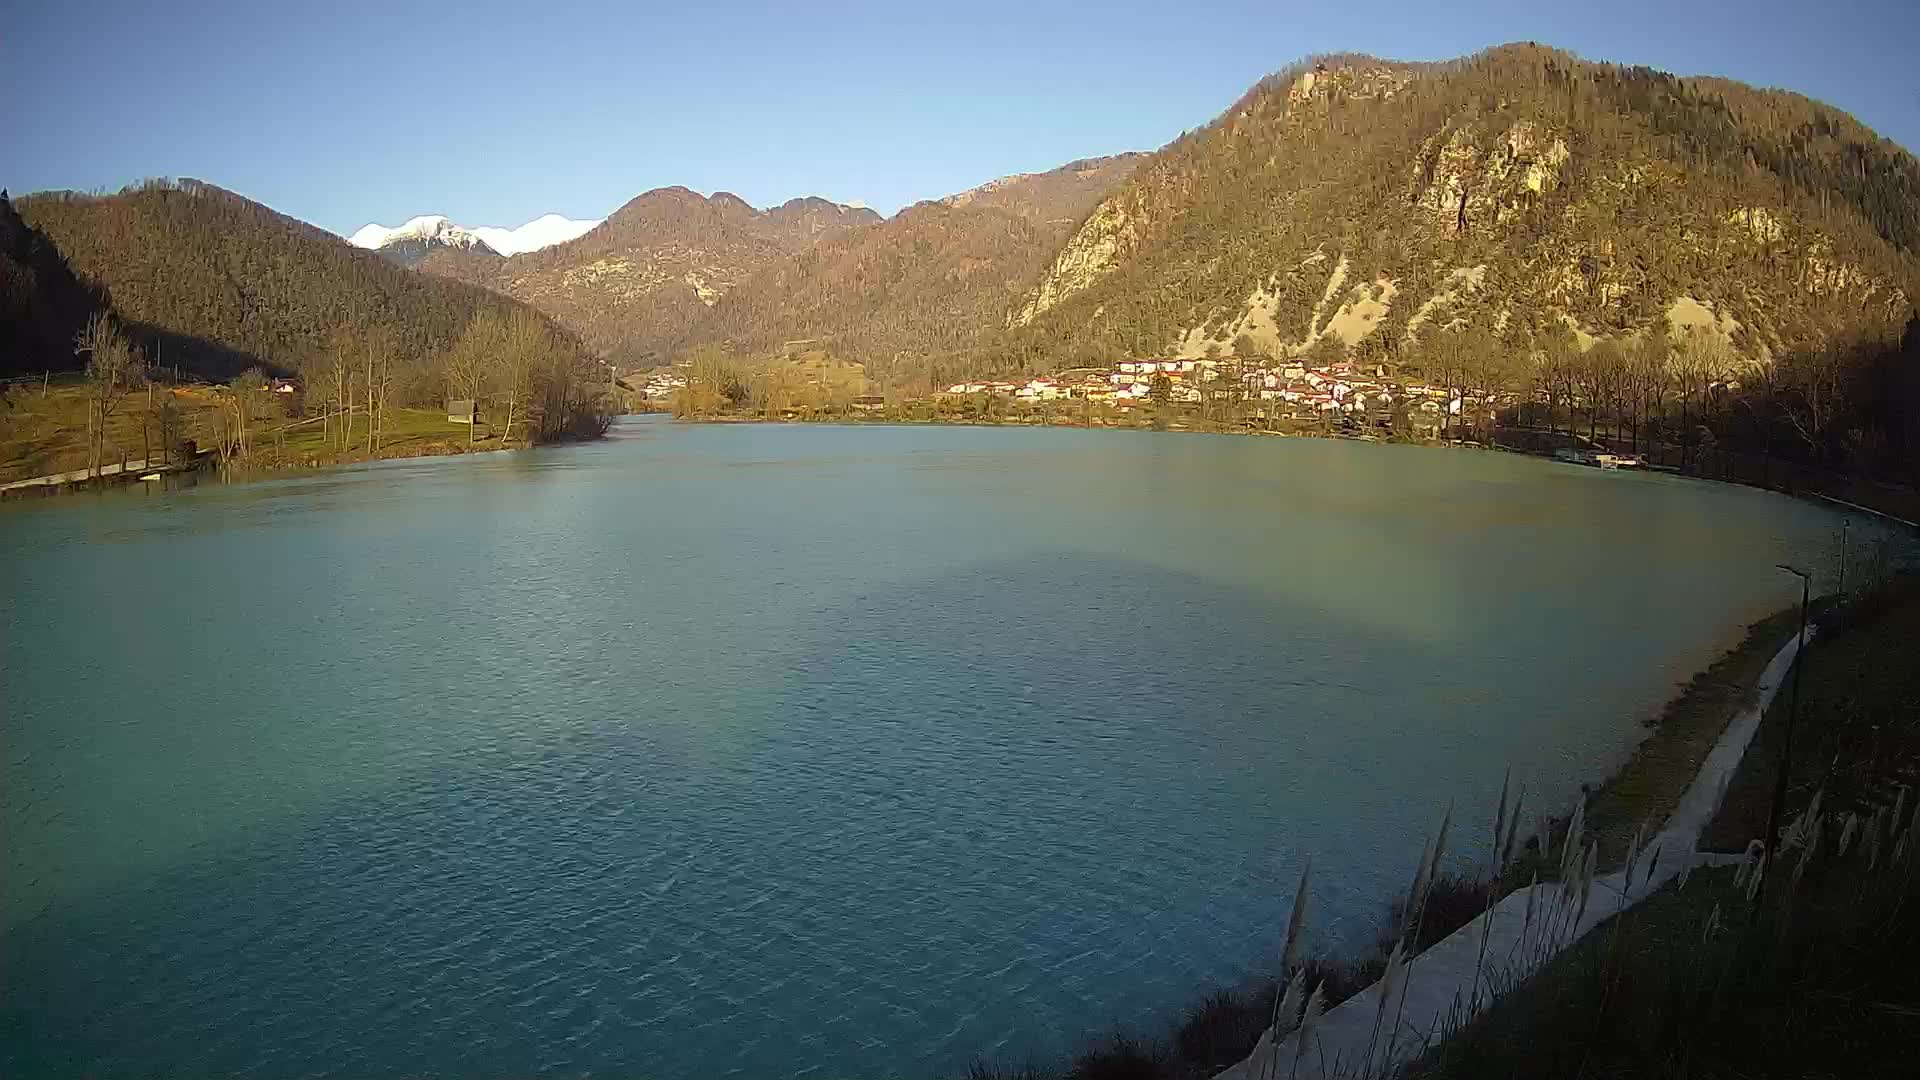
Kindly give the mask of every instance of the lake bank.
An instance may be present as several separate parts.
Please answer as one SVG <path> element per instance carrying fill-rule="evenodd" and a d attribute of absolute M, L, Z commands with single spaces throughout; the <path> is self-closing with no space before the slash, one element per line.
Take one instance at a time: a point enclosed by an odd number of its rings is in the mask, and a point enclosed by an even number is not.
<path fill-rule="evenodd" d="M 478 451 L 525 448 L 524 437 L 503 444 L 497 431 L 473 432 L 438 409 L 387 408 L 376 438 L 362 413 L 328 417 L 277 416 L 270 413 L 291 409 L 269 391 L 257 391 L 266 400 L 248 427 L 244 453 L 231 446 L 231 391 L 199 384 L 155 385 L 111 416 L 99 463 L 106 475 L 94 476 L 85 439 L 88 410 L 84 384 L 67 375 L 61 382 L 22 389 L 8 397 L 0 435 L 0 498 L 17 498 L 110 487 L 136 482 L 152 468 L 121 471 L 122 462 L 154 462 L 160 471 L 192 473 L 212 469 L 233 469 L 253 475 L 274 475 L 379 460 L 458 455 Z M 230 450 L 223 462 L 214 446 Z"/>
<path fill-rule="evenodd" d="M 1914 640 L 1920 640 L 1920 593 L 1910 579 L 1825 620 L 1797 672 L 1804 684 L 1768 709 L 1700 845 L 1717 856 L 1686 879 L 1657 890 L 1615 925 L 1577 945 L 1525 983 L 1505 988 L 1484 1014 L 1438 1043 L 1412 1065 L 1409 1075 L 1427 1080 L 1564 1075 L 1583 1070 L 1602 1075 L 1905 1075 L 1920 1045 L 1911 1017 L 1918 998 L 1911 973 L 1919 940 L 1911 917 L 1920 871 L 1911 797 L 1920 773 L 1920 676 L 1910 661 Z M 1748 889 L 1741 852 L 1768 830 L 1789 716 L 1798 712 L 1781 818 L 1799 838 L 1765 888 Z"/>
<path fill-rule="evenodd" d="M 1800 614 L 1796 606 L 1775 613 L 1745 628 L 1740 641 L 1695 675 L 1650 724 L 1649 735 L 1619 767 L 1597 785 L 1581 784 L 1583 835 L 1599 846 L 1599 870 L 1618 869 L 1638 831 L 1654 834 L 1696 782 L 1703 763 L 1741 712 L 1751 708 L 1765 673 L 1797 632 Z M 1140 1080 L 1203 1080 L 1250 1060 L 1274 1017 L 1281 979 L 1271 976 L 1261 983 L 1215 988 L 1197 997 L 1163 1037 L 1130 1027 L 1055 1068 L 983 1062 L 967 1074 L 975 1080 L 1066 1080 L 1120 1074 Z M 1490 905 L 1538 880 L 1557 876 L 1548 854 L 1565 841 L 1568 814 L 1531 812 L 1522 791 L 1514 793 L 1522 840 L 1509 867 L 1491 879 L 1470 871 L 1443 871 L 1438 894 L 1428 900 L 1416 956 L 1478 919 Z M 1405 914 L 1399 903 L 1377 914 L 1383 935 L 1375 951 L 1353 956 L 1314 957 L 1305 961 L 1309 986 L 1322 986 L 1328 1011 L 1370 987 L 1388 970 L 1395 942 L 1390 927 Z M 1465 833 L 1458 822 L 1475 817 L 1475 808 L 1461 806 L 1454 827 L 1454 850 L 1480 848 L 1485 838 Z M 1258 948 L 1264 955 L 1280 939 L 1278 926 L 1273 941 Z"/>

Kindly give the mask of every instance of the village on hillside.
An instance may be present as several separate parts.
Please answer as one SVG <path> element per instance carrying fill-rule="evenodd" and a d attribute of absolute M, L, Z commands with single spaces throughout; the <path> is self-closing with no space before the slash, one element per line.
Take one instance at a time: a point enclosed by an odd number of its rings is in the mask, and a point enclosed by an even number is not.
<path fill-rule="evenodd" d="M 1388 378 L 1383 367 L 1342 361 L 1312 365 L 1304 360 L 1261 362 L 1230 359 L 1143 359 L 1120 361 L 1110 369 L 1079 369 L 1056 376 L 1036 377 L 1022 382 L 988 381 L 955 384 L 945 388 L 948 395 L 992 394 L 1029 402 L 1080 400 L 1122 408 L 1162 402 L 1199 405 L 1218 399 L 1245 405 L 1244 415 L 1250 418 L 1318 419 L 1333 415 L 1365 416 L 1392 412 L 1396 404 L 1425 416 L 1433 427 L 1443 415 L 1460 416 L 1480 408 L 1480 397 L 1456 390 Z"/>
<path fill-rule="evenodd" d="M 1383 366 L 1346 361 L 1226 359 L 1123 359 L 1104 367 L 1086 367 L 1020 379 L 985 379 L 949 384 L 925 396 L 854 394 L 844 403 L 846 411 L 867 413 L 929 405 L 943 412 L 1055 415 L 1078 406 L 1131 423 L 1127 414 L 1159 410 L 1268 426 L 1280 421 L 1342 427 L 1375 427 L 1430 434 L 1452 427 L 1473 427 L 1507 401 L 1499 395 L 1432 385 L 1415 378 L 1394 378 Z M 634 388 L 643 401 L 663 408 L 687 387 L 690 373 L 684 364 L 654 370 Z"/>

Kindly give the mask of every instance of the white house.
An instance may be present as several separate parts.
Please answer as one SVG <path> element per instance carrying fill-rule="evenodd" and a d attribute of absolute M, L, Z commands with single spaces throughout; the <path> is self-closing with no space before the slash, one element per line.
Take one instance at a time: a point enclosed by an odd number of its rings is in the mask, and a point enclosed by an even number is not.
<path fill-rule="evenodd" d="M 1053 400 L 1068 396 L 1068 391 L 1050 379 L 1033 379 L 1015 391 L 1016 398 L 1027 400 Z"/>

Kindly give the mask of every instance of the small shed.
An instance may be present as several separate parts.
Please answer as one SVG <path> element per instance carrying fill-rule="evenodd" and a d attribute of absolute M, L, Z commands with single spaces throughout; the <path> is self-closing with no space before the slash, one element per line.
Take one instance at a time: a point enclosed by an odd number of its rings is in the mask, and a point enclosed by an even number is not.
<path fill-rule="evenodd" d="M 447 420 L 452 423 L 471 425 L 477 422 L 477 402 L 469 399 L 448 400 L 447 409 Z"/>

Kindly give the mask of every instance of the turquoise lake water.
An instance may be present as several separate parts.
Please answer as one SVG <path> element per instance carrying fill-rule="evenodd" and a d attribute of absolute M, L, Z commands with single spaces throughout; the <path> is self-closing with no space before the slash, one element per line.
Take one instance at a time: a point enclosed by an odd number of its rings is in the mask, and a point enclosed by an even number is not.
<path fill-rule="evenodd" d="M 1749 621 L 1798 598 L 1781 560 L 1834 570 L 1839 519 L 1822 508 L 1765 492 L 1511 457 L 1329 441 L 985 428 L 689 426 L 635 417 L 601 443 L 518 454 L 401 462 L 167 495 L 68 498 L 0 509 L 0 1075 L 936 1077 L 985 1060 L 1049 1060 L 1118 1025 L 1154 1030 L 1201 993 L 1271 969 L 1301 859 L 1314 856 L 1312 943 L 1329 950 L 1364 945 L 1448 800 L 1459 800 L 1462 844 L 1483 844 L 1504 770 L 1559 808 L 1631 750 L 1647 717 Z"/>

